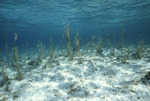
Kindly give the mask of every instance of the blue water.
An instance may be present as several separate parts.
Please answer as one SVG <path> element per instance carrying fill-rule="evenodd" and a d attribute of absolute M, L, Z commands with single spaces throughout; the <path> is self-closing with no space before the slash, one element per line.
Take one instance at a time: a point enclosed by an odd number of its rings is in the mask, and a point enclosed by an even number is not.
<path fill-rule="evenodd" d="M 16 42 L 17 47 L 21 47 L 24 43 L 25 46 L 28 41 L 30 48 L 34 47 L 36 48 L 38 41 L 42 41 L 48 48 L 50 45 L 50 37 L 52 38 L 54 43 L 57 45 L 65 44 L 65 38 L 63 38 L 63 34 L 65 34 L 65 27 L 67 24 L 69 25 L 71 42 L 73 44 L 76 33 L 79 32 L 80 39 L 82 43 L 87 42 L 91 40 L 92 35 L 96 37 L 97 35 L 102 37 L 103 44 L 107 39 L 108 33 L 109 35 L 110 44 L 115 39 L 116 43 L 120 42 L 121 30 L 123 31 L 124 42 L 128 43 L 137 44 L 139 40 L 145 39 L 145 44 L 150 44 L 150 0 L 0 0 L 0 47 L 1 51 L 5 49 L 5 43 L 9 43 L 9 50 L 12 47 L 14 39 L 14 33 L 18 33 L 18 39 Z"/>

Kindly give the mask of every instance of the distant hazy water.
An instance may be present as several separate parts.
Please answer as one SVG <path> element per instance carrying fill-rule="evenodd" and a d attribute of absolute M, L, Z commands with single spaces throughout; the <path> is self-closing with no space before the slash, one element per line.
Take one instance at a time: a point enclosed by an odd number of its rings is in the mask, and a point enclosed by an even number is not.
<path fill-rule="evenodd" d="M 101 34 L 102 40 L 106 40 L 108 32 L 110 39 L 115 39 L 119 43 L 120 39 L 121 28 L 123 28 L 124 38 L 125 41 L 129 41 L 134 43 L 141 39 L 145 39 L 146 43 L 150 43 L 150 0 L 1 0 L 0 3 L 0 48 L 2 49 L 5 47 L 4 44 L 8 38 L 9 47 L 11 47 L 14 39 L 14 33 L 17 32 L 18 34 L 18 39 L 16 43 L 19 48 L 28 41 L 30 46 L 36 47 L 37 41 L 41 41 L 49 47 L 50 37 L 52 37 L 54 43 L 57 44 L 61 43 L 65 41 L 62 37 L 65 31 L 64 26 L 69 23 L 70 34 L 71 40 L 73 45 L 75 35 L 78 31 L 82 41 L 90 41 L 92 34 L 96 36 Z"/>

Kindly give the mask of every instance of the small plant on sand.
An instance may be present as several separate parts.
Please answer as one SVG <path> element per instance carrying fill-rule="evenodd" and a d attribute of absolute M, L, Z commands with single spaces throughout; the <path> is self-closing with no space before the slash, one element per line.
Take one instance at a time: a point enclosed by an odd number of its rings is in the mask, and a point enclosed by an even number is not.
<path fill-rule="evenodd" d="M 120 46 L 121 50 L 121 54 L 123 54 L 123 39 L 124 41 L 123 36 L 123 26 L 121 29 L 121 45 Z"/>
<path fill-rule="evenodd" d="M 74 49 L 78 54 L 79 50 L 79 33 L 77 33 L 77 37 L 75 39 L 75 49 Z"/>
<path fill-rule="evenodd" d="M 136 51 L 136 57 L 139 59 L 143 58 L 142 57 L 142 52 L 144 49 L 144 40 L 141 40 L 140 42 L 139 40 L 139 44 Z"/>
<path fill-rule="evenodd" d="M 73 60 L 73 55 L 71 47 L 70 39 L 69 32 L 69 28 L 67 23 L 66 30 L 66 40 L 68 52 L 68 56 L 70 57 L 70 60 Z"/>
<path fill-rule="evenodd" d="M 129 48 L 124 48 L 124 52 L 123 56 L 121 60 L 121 62 L 125 64 L 125 62 L 126 64 L 129 59 Z"/>
<path fill-rule="evenodd" d="M 4 69 L 3 60 L 1 56 L 1 62 L 0 60 L 1 64 L 2 70 L 1 70 L 4 83 L 6 87 L 5 88 L 6 92 L 7 91 L 9 90 L 8 85 L 8 75 L 7 77 Z"/>
<path fill-rule="evenodd" d="M 29 48 L 29 43 L 27 41 L 27 49 L 28 59 L 30 59 Z"/>
<path fill-rule="evenodd" d="M 109 49 L 110 45 L 110 37 L 108 32 L 107 34 L 107 46 Z"/>
<path fill-rule="evenodd" d="M 8 37 L 7 37 L 5 46 L 7 57 L 7 63 L 9 66 L 9 57 L 8 44 Z"/>
<path fill-rule="evenodd" d="M 79 33 L 77 33 L 77 38 L 75 40 L 75 51 L 77 52 L 78 60 L 78 64 L 82 64 L 82 59 L 80 54 L 79 45 Z"/>
<path fill-rule="evenodd" d="M 45 51 L 45 44 L 44 46 L 42 42 L 39 42 L 39 44 L 37 44 L 38 52 L 38 59 L 40 59 L 44 57 Z"/>
<path fill-rule="evenodd" d="M 15 65 L 17 72 L 17 78 L 18 80 L 22 80 L 23 78 L 23 76 L 20 69 L 20 65 L 18 61 L 17 46 L 16 48 L 15 43 L 17 39 L 17 33 L 15 33 L 15 39 L 13 43 L 13 49 L 12 47 L 14 54 Z"/>
<path fill-rule="evenodd" d="M 101 55 L 102 55 L 103 50 L 102 49 L 102 43 L 101 38 L 100 36 L 98 43 L 96 50 L 97 53 Z"/>
<path fill-rule="evenodd" d="M 93 50 L 95 47 L 95 36 L 92 34 L 91 47 L 91 52 L 93 52 Z"/>
<path fill-rule="evenodd" d="M 53 45 L 52 38 L 50 38 L 50 48 L 49 55 L 50 53 L 50 58 L 53 58 Z"/>

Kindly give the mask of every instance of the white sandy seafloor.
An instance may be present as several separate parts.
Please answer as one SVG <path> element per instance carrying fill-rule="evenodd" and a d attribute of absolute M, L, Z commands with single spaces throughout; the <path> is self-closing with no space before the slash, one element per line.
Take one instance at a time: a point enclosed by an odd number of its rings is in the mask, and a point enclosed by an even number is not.
<path fill-rule="evenodd" d="M 146 48 L 148 49 L 143 53 L 143 59 L 129 59 L 126 63 L 122 63 L 116 59 L 118 55 L 119 57 L 120 51 L 116 49 L 111 49 L 103 51 L 103 55 L 99 55 L 95 52 L 91 53 L 90 52 L 85 54 L 81 52 L 81 56 L 83 63 L 78 65 L 78 57 L 74 57 L 74 59 L 70 60 L 66 57 L 58 55 L 53 58 L 48 57 L 44 58 L 40 61 L 36 59 L 36 56 L 32 58 L 24 63 L 20 63 L 24 76 L 23 80 L 19 81 L 15 79 L 16 73 L 15 68 L 7 67 L 5 71 L 9 78 L 10 78 L 9 83 L 9 91 L 4 91 L 5 86 L 0 87 L 0 100 L 5 101 L 69 101 L 126 101 L 150 101 L 150 83 L 145 84 L 141 80 L 150 69 L 150 48 Z"/>

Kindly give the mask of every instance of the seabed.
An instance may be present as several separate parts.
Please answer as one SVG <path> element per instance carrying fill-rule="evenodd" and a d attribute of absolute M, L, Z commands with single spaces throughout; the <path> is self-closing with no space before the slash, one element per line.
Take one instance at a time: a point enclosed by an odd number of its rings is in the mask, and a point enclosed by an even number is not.
<path fill-rule="evenodd" d="M 120 49 L 114 48 L 103 48 L 102 54 L 98 54 L 95 49 L 91 50 L 80 49 L 80 55 L 73 55 L 73 59 L 67 56 L 67 51 L 63 50 L 53 50 L 53 56 L 46 55 L 46 53 L 41 55 L 40 59 L 38 54 L 34 55 L 30 53 L 30 58 L 26 55 L 19 57 L 20 61 L 19 62 L 21 70 L 23 76 L 22 80 L 17 80 L 17 73 L 16 69 L 11 62 L 8 66 L 7 62 L 4 63 L 5 73 L 8 77 L 7 84 L 8 82 L 8 88 L 6 91 L 6 85 L 3 79 L 1 75 L 1 77 L 0 100 L 3 101 L 149 101 L 150 97 L 150 46 L 145 46 L 141 54 L 141 58 L 138 58 L 135 52 L 136 48 L 131 46 L 127 48 L 131 51 L 127 55 L 121 53 L 124 53 L 125 48 Z"/>

